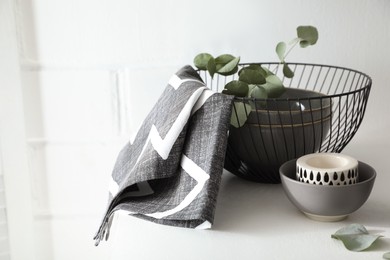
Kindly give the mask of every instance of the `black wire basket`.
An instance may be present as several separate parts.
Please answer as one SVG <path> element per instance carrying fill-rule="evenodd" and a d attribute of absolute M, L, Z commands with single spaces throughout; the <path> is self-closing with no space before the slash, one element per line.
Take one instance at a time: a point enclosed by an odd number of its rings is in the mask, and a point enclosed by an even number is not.
<path fill-rule="evenodd" d="M 295 76 L 291 79 L 283 77 L 282 68 L 279 63 L 258 63 L 278 75 L 286 88 L 285 93 L 278 98 L 259 99 L 235 97 L 232 115 L 232 120 L 236 120 L 238 127 L 230 126 L 228 144 L 225 161 L 225 169 L 238 176 L 252 181 L 266 183 L 280 183 L 279 168 L 286 161 L 297 158 L 306 154 L 318 152 L 341 152 L 354 136 L 362 121 L 365 111 L 372 83 L 371 78 L 365 74 L 351 69 L 333 66 L 297 63 L 288 63 Z M 229 81 L 239 78 L 237 74 L 229 76 L 214 75 L 213 79 L 205 72 L 199 72 L 210 89 L 220 92 Z M 240 68 L 250 64 L 239 64 Z M 245 123 L 242 118 L 244 112 Z"/>

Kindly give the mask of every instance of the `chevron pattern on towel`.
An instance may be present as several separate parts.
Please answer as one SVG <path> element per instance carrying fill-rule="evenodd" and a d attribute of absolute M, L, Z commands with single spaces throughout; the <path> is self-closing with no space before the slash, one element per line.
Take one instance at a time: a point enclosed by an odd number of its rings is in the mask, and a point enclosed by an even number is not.
<path fill-rule="evenodd" d="M 215 207 L 223 168 L 233 97 L 213 92 L 207 88 L 198 74 L 191 66 L 186 66 L 181 69 L 169 80 L 168 85 L 155 105 L 142 124 L 133 142 L 126 144 L 119 154 L 112 173 L 112 180 L 109 186 L 109 200 L 107 209 L 100 227 L 94 239 L 97 245 L 106 236 L 107 240 L 114 213 L 119 210 L 123 210 L 134 216 L 161 224 L 191 228 L 210 228 L 213 222 Z"/>

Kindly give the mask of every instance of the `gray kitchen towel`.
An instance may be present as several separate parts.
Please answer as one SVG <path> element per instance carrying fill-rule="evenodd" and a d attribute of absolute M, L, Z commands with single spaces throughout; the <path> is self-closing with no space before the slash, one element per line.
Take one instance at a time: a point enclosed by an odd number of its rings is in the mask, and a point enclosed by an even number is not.
<path fill-rule="evenodd" d="M 233 96 L 213 92 L 207 88 L 198 74 L 191 66 L 185 66 L 173 75 L 160 98 L 142 124 L 133 142 L 127 143 L 119 154 L 112 173 L 112 180 L 109 187 L 109 201 L 103 220 L 95 237 L 96 246 L 105 236 L 107 240 L 114 213 L 119 210 L 123 210 L 133 216 L 161 224 L 191 228 L 210 228 L 213 222 L 215 208 L 224 162 Z"/>

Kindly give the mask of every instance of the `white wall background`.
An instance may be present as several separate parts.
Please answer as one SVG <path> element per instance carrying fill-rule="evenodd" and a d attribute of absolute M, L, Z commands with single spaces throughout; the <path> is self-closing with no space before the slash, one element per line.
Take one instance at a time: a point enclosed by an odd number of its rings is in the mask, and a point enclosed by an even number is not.
<path fill-rule="evenodd" d="M 4 260 L 8 260 L 10 256 L 9 255 L 9 244 L 7 220 L 6 207 L 5 197 L 4 184 L 4 179 L 3 174 L 1 170 L 1 158 L 0 161 L 0 259 Z"/>
<path fill-rule="evenodd" d="M 366 73 L 373 78 L 373 87 L 365 120 L 353 142 L 366 140 L 379 131 L 387 131 L 390 122 L 384 111 L 388 110 L 390 69 L 390 0 L 329 0 L 260 1 L 250 0 L 185 1 L 175 0 L 157 1 L 145 0 L 13 0 L 21 69 L 27 139 L 30 168 L 35 235 L 35 249 L 36 259 L 44 260 L 55 259 L 110 259 L 109 243 L 94 249 L 92 238 L 105 206 L 107 193 L 107 182 L 118 150 L 135 130 L 163 90 L 170 75 L 183 65 L 190 63 L 197 53 L 206 51 L 215 54 L 229 53 L 240 55 L 243 62 L 260 61 L 275 61 L 274 45 L 281 40 L 289 40 L 295 37 L 295 28 L 299 25 L 314 24 L 321 34 L 317 46 L 304 50 L 295 50 L 289 57 L 289 61 L 318 63 L 350 67 Z"/>

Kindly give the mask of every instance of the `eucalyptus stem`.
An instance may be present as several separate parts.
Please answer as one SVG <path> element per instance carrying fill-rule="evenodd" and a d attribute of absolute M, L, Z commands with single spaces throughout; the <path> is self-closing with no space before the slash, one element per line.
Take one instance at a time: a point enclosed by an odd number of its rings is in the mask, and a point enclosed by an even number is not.
<path fill-rule="evenodd" d="M 295 42 L 286 53 L 283 58 L 285 59 L 292 50 L 299 42 L 300 41 L 295 41 Z"/>

